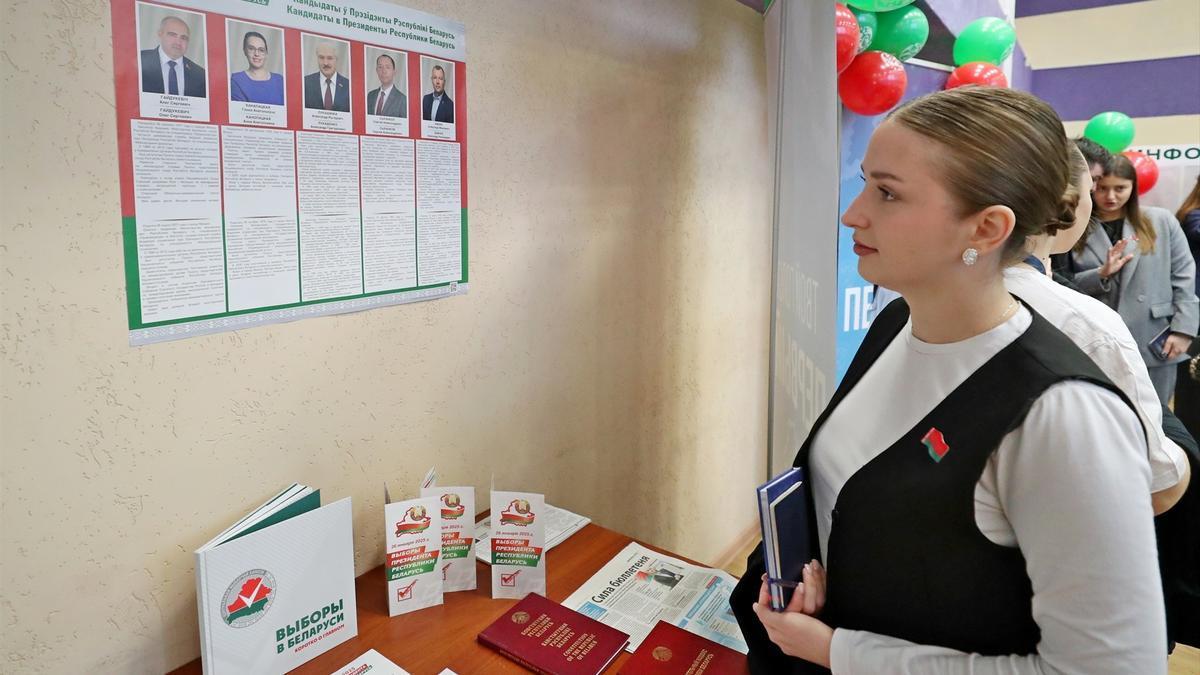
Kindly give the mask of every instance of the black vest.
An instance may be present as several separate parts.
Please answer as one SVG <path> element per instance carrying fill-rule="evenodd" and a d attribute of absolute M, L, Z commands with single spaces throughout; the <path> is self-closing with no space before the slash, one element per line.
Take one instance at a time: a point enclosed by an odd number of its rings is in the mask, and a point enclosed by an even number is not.
<path fill-rule="evenodd" d="M 973 492 L 988 460 L 1005 435 L 1022 424 L 1032 404 L 1051 385 L 1066 380 L 1088 380 L 1124 396 L 1068 338 L 1031 310 L 1032 324 L 1020 337 L 993 356 L 902 437 L 856 472 L 838 494 L 828 546 L 828 595 L 822 619 L 833 626 L 873 632 L 924 644 L 989 655 L 1034 653 L 1040 634 L 1031 612 L 1032 589 L 1020 550 L 995 544 L 977 530 Z M 908 305 L 896 300 L 877 317 L 828 406 L 815 423 L 793 464 L 808 469 L 810 445 L 829 415 L 903 328 L 908 318 Z M 748 604 L 756 601 L 762 565 L 761 551 L 755 551 L 731 601 L 750 648 L 752 672 L 807 672 L 799 660 L 787 657 L 771 644 Z M 817 552 L 815 509 L 810 503 L 812 550 Z M 872 411 L 863 411 L 866 424 Z M 895 395 L 903 395 L 901 382 Z"/>

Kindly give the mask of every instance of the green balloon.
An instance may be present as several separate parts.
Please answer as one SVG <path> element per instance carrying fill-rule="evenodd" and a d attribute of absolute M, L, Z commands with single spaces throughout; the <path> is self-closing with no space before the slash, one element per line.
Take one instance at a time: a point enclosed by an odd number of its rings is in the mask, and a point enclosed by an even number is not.
<path fill-rule="evenodd" d="M 904 8 L 879 14 L 877 18 L 878 25 L 873 41 L 871 50 L 882 51 L 892 54 L 902 61 L 906 61 L 916 55 L 925 46 L 929 33 L 929 24 L 926 15 L 915 5 Z"/>
<path fill-rule="evenodd" d="M 1016 38 L 1014 28 L 1007 22 L 997 17 L 985 17 L 969 23 L 955 40 L 953 51 L 954 61 L 956 65 L 982 61 L 998 65 L 1012 53 Z"/>
<path fill-rule="evenodd" d="M 915 0 L 846 0 L 846 4 L 853 8 L 876 12 L 886 12 L 898 9 L 912 4 Z"/>
<path fill-rule="evenodd" d="M 1135 134 L 1134 124 L 1131 118 L 1123 113 L 1114 111 L 1101 113 L 1091 118 L 1085 128 L 1084 137 L 1093 140 L 1114 154 L 1121 152 L 1130 146 Z"/>
<path fill-rule="evenodd" d="M 868 50 L 870 47 L 877 29 L 878 22 L 876 13 L 851 7 L 850 9 L 857 19 L 860 31 L 860 35 L 858 53 L 862 53 Z"/>

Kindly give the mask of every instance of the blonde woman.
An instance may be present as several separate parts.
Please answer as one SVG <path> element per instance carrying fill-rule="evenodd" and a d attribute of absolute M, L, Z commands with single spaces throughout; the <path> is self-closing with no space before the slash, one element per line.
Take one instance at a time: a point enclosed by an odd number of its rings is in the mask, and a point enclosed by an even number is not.
<path fill-rule="evenodd" d="M 787 611 L 774 612 L 761 602 L 761 552 L 754 553 L 730 603 L 750 647 L 751 671 L 759 673 L 805 672 L 809 664 L 839 673 L 1163 673 L 1166 660 L 1162 593 L 1155 557 L 1147 446 L 1142 426 L 1127 399 L 1068 338 L 1006 291 L 1003 270 L 1025 256 L 1025 238 L 1045 232 L 1046 223 L 1074 219 L 1062 198 L 1071 175 L 1061 119 L 1040 99 L 1009 89 L 963 87 L 915 99 L 895 111 L 873 133 L 863 164 L 866 187 L 841 218 L 852 229 L 862 277 L 903 294 L 877 317 L 843 380 L 794 460 L 809 476 L 815 548 L 825 562 L 824 573 L 811 566 Z M 824 586 L 824 598 L 808 593 Z"/>

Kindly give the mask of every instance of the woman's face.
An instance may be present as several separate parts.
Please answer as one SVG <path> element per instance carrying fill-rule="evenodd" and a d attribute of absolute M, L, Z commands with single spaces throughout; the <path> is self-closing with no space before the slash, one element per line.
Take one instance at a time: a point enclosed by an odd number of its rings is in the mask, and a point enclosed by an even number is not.
<path fill-rule="evenodd" d="M 945 272 L 962 265 L 961 256 L 967 246 L 970 228 L 966 228 L 958 206 L 946 188 L 938 167 L 945 165 L 944 148 L 895 121 L 885 121 L 873 134 L 862 165 L 865 187 L 842 216 L 842 223 L 853 230 L 854 252 L 859 257 L 858 270 L 864 279 L 902 293 L 945 282 Z"/>
<path fill-rule="evenodd" d="M 1122 178 L 1112 175 L 1107 175 L 1102 177 L 1096 186 L 1094 198 L 1100 217 L 1104 219 L 1113 219 L 1123 215 L 1123 210 L 1131 195 L 1133 184 L 1132 180 Z"/>
<path fill-rule="evenodd" d="M 267 55 L 267 46 L 264 40 L 254 36 L 252 36 L 246 40 L 245 53 L 252 68 L 257 69 L 263 69 Z"/>
<path fill-rule="evenodd" d="M 1092 200 L 1091 193 L 1093 186 L 1091 174 L 1083 174 L 1077 187 L 1080 194 L 1079 201 L 1074 211 L 1075 221 L 1072 227 L 1058 232 L 1055 237 L 1051 253 L 1056 254 L 1066 253 L 1071 250 L 1085 231 L 1090 220 L 1092 209 Z"/>

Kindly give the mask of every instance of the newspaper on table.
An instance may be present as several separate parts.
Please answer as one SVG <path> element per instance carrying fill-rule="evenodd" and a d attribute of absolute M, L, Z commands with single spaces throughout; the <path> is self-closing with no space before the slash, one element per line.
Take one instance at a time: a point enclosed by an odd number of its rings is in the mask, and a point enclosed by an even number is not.
<path fill-rule="evenodd" d="M 551 549 L 591 522 L 589 518 L 545 503 L 545 522 L 546 550 Z M 491 520 L 490 516 L 476 523 L 475 538 L 475 553 L 477 560 L 490 565 L 491 561 L 490 555 L 491 549 L 489 540 Z"/>
<path fill-rule="evenodd" d="M 695 634 L 744 653 L 749 651 L 729 606 L 729 598 L 738 579 L 723 571 L 699 566 L 658 553 L 636 543 L 630 544 L 566 599 L 563 605 L 626 633 L 630 636 L 628 651 L 633 652 L 660 619 Z"/>

